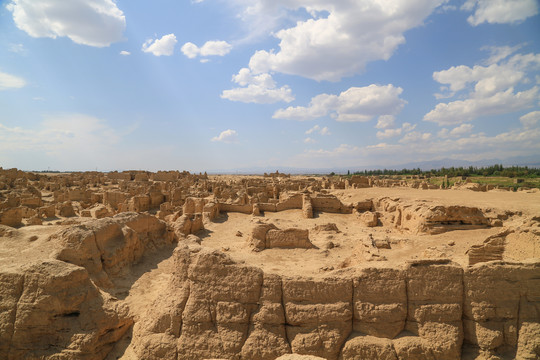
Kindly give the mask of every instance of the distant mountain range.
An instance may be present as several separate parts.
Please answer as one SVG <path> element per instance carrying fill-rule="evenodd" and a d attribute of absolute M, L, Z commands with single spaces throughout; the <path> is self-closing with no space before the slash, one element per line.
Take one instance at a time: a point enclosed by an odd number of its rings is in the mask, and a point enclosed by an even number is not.
<path fill-rule="evenodd" d="M 333 172 L 337 174 L 345 174 L 349 171 L 352 173 L 359 171 L 370 170 L 381 170 L 386 169 L 390 170 L 413 169 L 419 168 L 424 171 L 435 169 L 454 167 L 485 167 L 497 164 L 501 164 L 504 166 L 524 166 L 540 168 L 540 156 L 519 156 L 505 159 L 488 159 L 476 161 L 471 161 L 447 158 L 443 159 L 419 162 L 415 162 L 383 166 L 360 166 L 325 168 L 309 168 L 287 167 L 278 166 L 276 167 L 249 167 L 233 169 L 209 170 L 207 174 L 260 174 L 278 171 L 285 174 L 328 174 Z"/>

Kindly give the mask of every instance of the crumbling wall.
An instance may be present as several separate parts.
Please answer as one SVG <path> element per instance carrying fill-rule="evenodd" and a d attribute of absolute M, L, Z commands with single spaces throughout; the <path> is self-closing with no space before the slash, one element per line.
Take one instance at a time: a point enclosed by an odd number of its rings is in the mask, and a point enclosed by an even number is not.
<path fill-rule="evenodd" d="M 0 292 L 1 296 L 0 309 L 0 357 L 4 359 L 103 359 L 116 343 L 129 329 L 133 322 L 128 313 L 128 308 L 97 288 L 85 268 L 57 260 L 47 260 L 24 268 L 10 271 L 0 270 Z"/>
<path fill-rule="evenodd" d="M 305 229 L 290 228 L 288 229 L 278 229 L 274 224 L 259 224 L 254 227 L 250 236 L 248 239 L 249 246 L 254 250 L 259 251 L 272 248 L 281 248 L 285 249 L 302 248 L 308 249 L 314 247 L 314 246 L 309 239 L 309 230 Z"/>
<path fill-rule="evenodd" d="M 373 203 L 373 209 L 381 213 L 385 213 L 385 217 L 384 221 L 389 223 L 399 229 L 414 233 L 438 234 L 453 230 L 465 230 L 483 228 L 487 228 L 493 226 L 502 225 L 496 214 L 492 214 L 493 217 L 488 217 L 484 211 L 479 208 L 455 205 L 449 206 L 436 205 L 423 203 L 412 203 L 400 202 L 399 199 L 391 199 L 386 197 L 377 199 Z"/>
<path fill-rule="evenodd" d="M 369 268 L 322 278 L 292 277 L 265 274 L 260 269 L 238 264 L 222 253 L 191 247 L 186 247 L 176 251 L 182 275 L 176 274 L 174 285 L 186 296 L 186 287 L 190 289 L 181 316 L 182 322 L 177 340 L 179 356 L 183 359 L 198 359 L 212 356 L 234 359 L 275 359 L 278 355 L 290 352 L 320 356 L 328 360 L 381 359 L 460 359 L 463 341 L 493 355 L 499 351 L 512 349 L 518 358 L 533 359 L 539 355 L 538 333 L 540 317 L 537 311 L 540 301 L 538 282 L 540 275 L 540 263 L 516 264 L 493 262 L 475 266 L 465 271 L 459 266 L 446 260 L 428 260 L 411 262 L 400 268 Z M 145 359 L 160 358 L 144 349 Z M 156 336 L 141 330 L 142 337 Z"/>
<path fill-rule="evenodd" d="M 64 261 L 83 267 L 87 270 L 93 280 L 101 287 L 112 287 L 111 279 L 118 276 L 132 264 L 137 263 L 146 251 L 170 243 L 171 239 L 167 236 L 165 223 L 152 216 L 134 213 L 123 213 L 110 218 L 106 218 L 67 228 L 51 236 L 51 241 L 59 244 L 59 248 L 54 255 L 55 258 Z"/>

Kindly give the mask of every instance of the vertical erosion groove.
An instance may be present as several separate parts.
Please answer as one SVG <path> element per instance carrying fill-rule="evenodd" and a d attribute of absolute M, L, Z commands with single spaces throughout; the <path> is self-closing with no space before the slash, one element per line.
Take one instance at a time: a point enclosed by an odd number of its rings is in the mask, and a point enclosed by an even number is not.
<path fill-rule="evenodd" d="M 10 356 L 13 345 L 13 339 L 15 332 L 16 328 L 16 323 L 19 309 L 19 305 L 23 295 L 25 287 L 26 281 L 26 275 L 24 274 L 23 273 L 20 287 L 20 290 L 17 301 L 14 314 L 13 317 L 13 328 L 11 332 L 10 340 L 7 352 L 7 358 L 12 358 Z"/>
<path fill-rule="evenodd" d="M 280 280 L 281 294 L 281 305 L 283 309 L 284 319 L 284 324 L 283 324 L 285 332 L 285 339 L 291 349 L 291 353 L 292 351 L 292 345 L 288 335 L 287 326 L 290 326 L 287 322 L 287 314 L 284 300 L 284 296 L 283 277 L 279 275 Z"/>

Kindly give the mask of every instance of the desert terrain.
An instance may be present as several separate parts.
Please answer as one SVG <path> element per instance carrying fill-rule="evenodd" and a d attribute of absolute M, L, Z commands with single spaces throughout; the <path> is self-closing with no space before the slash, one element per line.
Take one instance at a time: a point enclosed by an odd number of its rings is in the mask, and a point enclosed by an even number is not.
<path fill-rule="evenodd" d="M 445 190 L 418 178 L 395 180 L 378 177 L 305 177 L 275 173 L 262 176 L 209 175 L 175 171 L 150 173 L 142 171 L 45 174 L 0 169 L 0 359 L 251 359 L 255 360 L 294 359 L 538 359 L 540 355 L 540 191 L 526 188 L 516 192 L 491 186 L 479 187 L 464 181 Z"/>

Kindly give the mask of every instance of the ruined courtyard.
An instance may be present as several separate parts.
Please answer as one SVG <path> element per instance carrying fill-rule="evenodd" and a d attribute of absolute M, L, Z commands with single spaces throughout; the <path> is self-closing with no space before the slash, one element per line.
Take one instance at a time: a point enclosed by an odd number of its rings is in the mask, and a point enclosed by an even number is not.
<path fill-rule="evenodd" d="M 535 188 L 515 192 L 493 187 L 479 187 L 465 182 L 448 189 L 438 188 L 419 178 L 400 180 L 358 176 L 308 177 L 275 173 L 262 176 L 211 175 L 174 171 L 152 173 L 143 171 L 42 174 L 0 169 L 0 357 L 8 359 L 270 359 L 282 358 L 367 359 L 537 359 L 540 355 L 540 192 Z"/>

